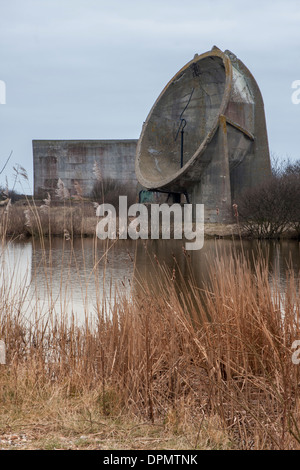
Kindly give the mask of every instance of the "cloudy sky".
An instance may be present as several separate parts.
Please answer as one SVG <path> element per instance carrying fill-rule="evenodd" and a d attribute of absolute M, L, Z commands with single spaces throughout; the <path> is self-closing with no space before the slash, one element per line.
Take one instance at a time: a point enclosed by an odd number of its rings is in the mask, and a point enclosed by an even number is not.
<path fill-rule="evenodd" d="M 142 124 L 156 98 L 173 75 L 197 53 L 207 52 L 214 44 L 223 50 L 229 49 L 237 55 L 251 71 L 258 83 L 264 98 L 270 149 L 272 153 L 282 158 L 300 159 L 300 104 L 292 103 L 292 83 L 300 78 L 300 0 L 150 0 L 0 0 L 0 85 L 6 84 L 6 104 L 0 104 L 0 170 L 12 150 L 12 157 L 0 177 L 0 185 L 7 178 L 11 186 L 14 165 L 19 164 L 28 170 L 30 186 L 33 187 L 32 139 L 135 139 L 139 137 Z"/>

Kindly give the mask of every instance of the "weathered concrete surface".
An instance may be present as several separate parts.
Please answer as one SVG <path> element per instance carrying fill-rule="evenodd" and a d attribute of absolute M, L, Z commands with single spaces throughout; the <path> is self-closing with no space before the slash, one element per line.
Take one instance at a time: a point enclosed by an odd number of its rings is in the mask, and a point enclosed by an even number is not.
<path fill-rule="evenodd" d="M 232 204 L 237 202 L 243 191 L 263 182 L 270 174 L 270 160 L 263 101 L 258 85 L 245 65 L 233 53 L 213 47 L 211 51 L 197 55 L 174 76 L 164 89 L 154 104 L 145 122 L 138 142 L 135 167 L 138 180 L 143 187 L 177 193 L 186 192 L 192 203 L 204 203 L 206 222 L 229 222 L 233 217 Z M 181 142 L 181 132 L 183 128 L 183 146 Z"/>
<path fill-rule="evenodd" d="M 137 140 L 33 140 L 33 147 L 34 175 L 34 193 L 35 197 L 44 196 L 48 191 L 52 196 L 57 188 L 57 184 L 59 177 L 72 194 L 76 194 L 74 186 L 75 181 L 79 182 L 84 196 L 89 196 L 96 179 L 93 169 L 94 163 L 97 162 L 102 175 L 103 180 L 109 179 L 114 180 L 129 186 L 136 186 L 137 182 L 134 163 L 136 150 Z"/>

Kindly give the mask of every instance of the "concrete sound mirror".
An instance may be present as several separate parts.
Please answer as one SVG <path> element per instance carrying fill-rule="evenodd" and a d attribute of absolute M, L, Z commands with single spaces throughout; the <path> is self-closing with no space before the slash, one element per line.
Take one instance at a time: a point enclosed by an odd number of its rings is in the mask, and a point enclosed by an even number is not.
<path fill-rule="evenodd" d="M 237 202 L 243 191 L 263 182 L 270 174 L 270 159 L 263 101 L 258 85 L 247 67 L 233 54 L 228 50 L 224 52 L 214 46 L 211 51 L 195 56 L 167 84 L 155 102 L 143 126 L 137 146 L 135 169 L 138 181 L 146 190 L 171 193 L 176 195 L 185 194 L 188 201 L 195 204 L 200 203 L 205 204 L 205 220 L 211 222 L 229 222 L 232 218 L 232 205 Z"/>

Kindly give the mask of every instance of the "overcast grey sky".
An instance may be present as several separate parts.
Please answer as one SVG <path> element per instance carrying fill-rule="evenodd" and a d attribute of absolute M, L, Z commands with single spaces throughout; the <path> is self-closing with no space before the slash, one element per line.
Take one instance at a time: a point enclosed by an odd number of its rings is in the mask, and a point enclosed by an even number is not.
<path fill-rule="evenodd" d="M 281 157 L 300 158 L 300 104 L 292 104 L 292 82 L 300 79 L 300 0 L 288 0 L 150 0 L 0 0 L 0 79 L 6 83 L 6 104 L 0 104 L 0 168 L 12 149 L 13 156 L 0 178 L 0 185 L 6 176 L 12 182 L 12 166 L 18 163 L 26 168 L 33 187 L 32 139 L 136 139 L 155 99 L 174 74 L 197 53 L 207 52 L 214 44 L 223 50 L 229 49 L 239 57 L 251 71 L 258 83 L 264 99 L 270 148 L 271 152 Z"/>

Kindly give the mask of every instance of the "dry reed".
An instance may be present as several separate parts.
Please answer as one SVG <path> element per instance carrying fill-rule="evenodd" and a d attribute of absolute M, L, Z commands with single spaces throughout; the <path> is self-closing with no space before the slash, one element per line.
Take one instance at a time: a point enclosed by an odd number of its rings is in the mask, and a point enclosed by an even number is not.
<path fill-rule="evenodd" d="M 136 270 L 129 296 L 115 294 L 112 299 L 106 290 L 100 295 L 94 312 L 86 312 L 85 320 L 81 325 L 63 304 L 59 313 L 55 310 L 52 290 L 51 257 L 42 259 L 47 274 L 49 307 L 46 315 L 40 311 L 38 303 L 32 311 L 23 313 L 29 287 L 25 281 L 14 291 L 14 285 L 5 283 L 5 266 L 2 262 L 2 285 L 0 293 L 0 338 L 5 341 L 7 348 L 7 365 L 0 370 L 0 390 L 1 416 L 0 427 L 2 431 L 16 422 L 21 426 L 30 423 L 29 416 L 47 414 L 47 419 L 53 419 L 51 430 L 61 429 L 62 412 L 61 407 L 73 404 L 73 430 L 84 408 L 85 424 L 89 419 L 91 433 L 101 429 L 101 420 L 124 417 L 141 420 L 154 426 L 159 425 L 178 434 L 190 435 L 185 445 L 192 448 L 281 449 L 300 449 L 299 396 L 299 366 L 292 363 L 292 342 L 300 338 L 300 321 L 299 280 L 291 266 L 287 267 L 284 293 L 275 275 L 271 281 L 267 263 L 262 255 L 252 259 L 233 250 L 228 253 L 216 253 L 215 261 L 210 269 L 210 280 L 207 286 L 197 286 L 190 265 L 190 278 L 183 278 L 175 259 L 171 271 L 162 265 L 152 253 L 147 254 L 156 271 L 152 281 L 146 283 Z M 109 246 L 100 257 L 95 238 L 95 269 L 86 277 L 95 276 L 95 287 L 99 290 L 98 268 L 104 270 Z M 203 443 L 203 434 L 211 422 L 217 423 L 215 439 L 210 446 Z M 62 262 L 70 263 L 74 253 L 71 248 L 70 253 Z M 86 286 L 82 285 L 83 296 L 87 295 Z M 64 243 L 73 244 L 71 238 Z M 187 266 L 190 261 L 186 253 Z M 216 437 L 218 431 L 223 438 Z"/>

